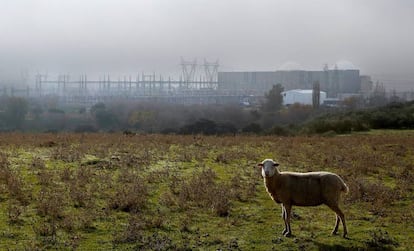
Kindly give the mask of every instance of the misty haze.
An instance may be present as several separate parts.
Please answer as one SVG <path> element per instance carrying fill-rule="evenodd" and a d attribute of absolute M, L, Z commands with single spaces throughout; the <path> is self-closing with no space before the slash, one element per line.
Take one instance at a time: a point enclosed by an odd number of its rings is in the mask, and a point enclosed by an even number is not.
<path fill-rule="evenodd" d="M 0 0 L 0 250 L 407 250 L 412 249 L 414 213 L 414 31 L 414 1 L 408 0 L 98 0 Z"/>
<path fill-rule="evenodd" d="M 322 70 L 325 64 L 332 66 L 339 60 L 351 61 L 361 74 L 373 76 L 373 80 L 382 82 L 391 88 L 411 90 L 413 81 L 414 36 L 410 28 L 413 18 L 414 3 L 405 0 L 393 1 L 295 1 L 232 1 L 179 0 L 171 1 L 133 1 L 97 0 L 81 1 L 19 0 L 15 1 L 3 0 L 1 4 L 0 26 L 2 33 L 0 44 L 0 78 L 3 85 L 18 84 L 21 71 L 27 72 L 32 76 L 38 73 L 81 75 L 86 74 L 95 76 L 110 74 L 114 76 L 155 72 L 164 76 L 178 78 L 181 73 L 180 56 L 192 61 L 196 57 L 199 64 L 205 58 L 211 61 L 220 59 L 220 71 L 273 71 L 281 69 L 286 62 L 296 62 L 299 68 L 305 70 Z"/>

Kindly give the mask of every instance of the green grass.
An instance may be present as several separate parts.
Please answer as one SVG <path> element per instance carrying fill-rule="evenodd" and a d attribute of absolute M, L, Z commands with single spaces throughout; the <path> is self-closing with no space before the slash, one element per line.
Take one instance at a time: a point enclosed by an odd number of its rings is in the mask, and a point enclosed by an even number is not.
<path fill-rule="evenodd" d="M 344 137 L 220 137 L 144 135 L 129 137 L 118 134 L 1 134 L 0 146 L 0 249 L 23 250 L 41 249 L 78 250 L 138 249 L 151 250 L 356 250 L 388 249 L 410 250 L 414 236 L 414 173 L 414 135 L 412 131 L 384 132 L 376 131 L 376 133 L 348 135 Z M 255 165 L 265 158 L 273 158 L 279 161 L 283 170 L 300 171 L 326 170 L 335 172 L 342 176 L 350 188 L 350 193 L 344 197 L 342 207 L 347 219 L 349 239 L 329 235 L 335 223 L 334 213 L 325 206 L 300 208 L 292 208 L 295 216 L 292 222 L 293 238 L 282 237 L 283 222 L 280 205 L 276 205 L 266 193 L 261 176 Z M 39 209 L 48 206 L 45 216 Z M 46 202 L 42 203 L 42 196 L 46 196 Z M 49 146 L 44 142 L 55 142 Z M 225 212 L 221 216 L 216 212 Z"/>

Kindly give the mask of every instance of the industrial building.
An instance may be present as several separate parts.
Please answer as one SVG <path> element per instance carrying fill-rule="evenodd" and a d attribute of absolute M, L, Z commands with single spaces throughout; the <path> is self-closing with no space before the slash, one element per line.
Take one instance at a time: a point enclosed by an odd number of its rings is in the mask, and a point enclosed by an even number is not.
<path fill-rule="evenodd" d="M 281 94 L 283 98 L 283 105 L 287 106 L 293 104 L 298 103 L 306 105 L 313 105 L 313 90 L 294 89 L 294 90 L 285 91 L 281 93 Z M 326 99 L 327 94 L 323 91 L 320 91 L 319 100 L 319 104 L 323 104 Z"/>
<path fill-rule="evenodd" d="M 170 77 L 156 76 L 156 73 L 148 74 L 142 73 L 135 76 L 126 76 L 115 78 L 109 75 L 90 77 L 83 75 L 76 77 L 63 74 L 56 75 L 38 74 L 31 79 L 23 73 L 24 78 L 21 82 L 28 86 L 11 86 L 3 85 L 0 91 L 5 95 L 35 98 L 53 97 L 64 103 L 70 103 L 93 104 L 97 102 L 108 102 L 112 100 L 121 99 L 143 100 L 154 99 L 175 103 L 194 104 L 215 104 L 236 103 L 244 105 L 258 103 L 269 90 L 276 84 L 280 84 L 284 87 L 284 91 L 297 90 L 312 90 L 316 83 L 322 94 L 328 99 L 340 99 L 357 95 L 364 97 L 371 95 L 373 87 L 373 82 L 369 76 L 360 75 L 360 71 L 348 61 L 339 61 L 331 67 L 326 66 L 321 70 L 302 70 L 298 64 L 292 63 L 285 64 L 276 71 L 262 71 L 218 72 L 218 60 L 211 62 L 204 60 L 204 65 L 198 65 L 196 60 L 188 62 L 181 58 L 182 74 L 178 80 Z M 205 75 L 196 76 L 196 69 L 202 66 Z"/>
<path fill-rule="evenodd" d="M 312 89 L 314 83 L 319 82 L 320 86 L 320 90 L 326 92 L 329 98 L 337 97 L 339 93 L 359 93 L 361 90 L 361 80 L 360 71 L 356 69 L 326 69 L 319 71 L 293 70 L 265 71 L 233 72 L 218 72 L 218 92 L 222 93 L 238 95 L 242 94 L 249 95 L 262 96 L 271 89 L 274 84 L 281 84 L 285 90 L 302 89 Z"/>

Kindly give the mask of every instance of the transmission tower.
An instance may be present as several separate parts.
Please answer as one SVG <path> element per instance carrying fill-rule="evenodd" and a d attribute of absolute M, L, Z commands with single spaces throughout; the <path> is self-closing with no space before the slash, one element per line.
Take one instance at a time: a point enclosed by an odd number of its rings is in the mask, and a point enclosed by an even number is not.
<path fill-rule="evenodd" d="M 29 78 L 29 74 L 28 69 L 24 68 L 26 69 L 21 69 L 20 74 L 21 80 L 24 85 L 27 85 L 27 82 Z"/>
<path fill-rule="evenodd" d="M 204 67 L 206 82 L 208 82 L 210 88 L 213 86 L 211 86 L 213 82 L 217 81 L 218 70 L 219 66 L 219 62 L 218 58 L 215 62 L 208 62 L 205 58 L 204 61 Z"/>
<path fill-rule="evenodd" d="M 195 72 L 196 74 L 197 63 L 197 59 L 195 59 L 192 61 L 185 61 L 182 56 L 181 59 L 181 63 L 183 78 L 184 82 L 188 84 L 187 85 L 192 82 L 194 82 Z"/>

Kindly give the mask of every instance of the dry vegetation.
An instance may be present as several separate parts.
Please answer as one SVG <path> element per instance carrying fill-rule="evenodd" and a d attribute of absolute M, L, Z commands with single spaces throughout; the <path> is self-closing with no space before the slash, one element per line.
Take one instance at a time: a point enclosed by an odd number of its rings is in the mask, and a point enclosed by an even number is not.
<path fill-rule="evenodd" d="M 267 137 L 245 136 L 225 137 L 100 134 L 30 134 L 8 133 L 0 135 L 0 249 L 34 250 L 47 249 L 107 249 L 190 250 L 197 249 L 250 250 L 254 248 L 261 250 L 280 249 L 408 249 L 414 234 L 414 132 L 405 132 L 329 137 Z M 294 208 L 294 232 L 298 235 L 292 238 L 285 238 L 280 235 L 283 226 L 279 206 L 274 205 L 265 192 L 260 175 L 254 167 L 256 163 L 265 158 L 273 158 L 281 162 L 281 170 L 304 171 L 328 170 L 341 174 L 351 191 L 344 199 L 344 210 L 348 218 L 350 240 L 329 236 L 331 226 L 325 218 L 335 216 L 327 209 Z"/>

